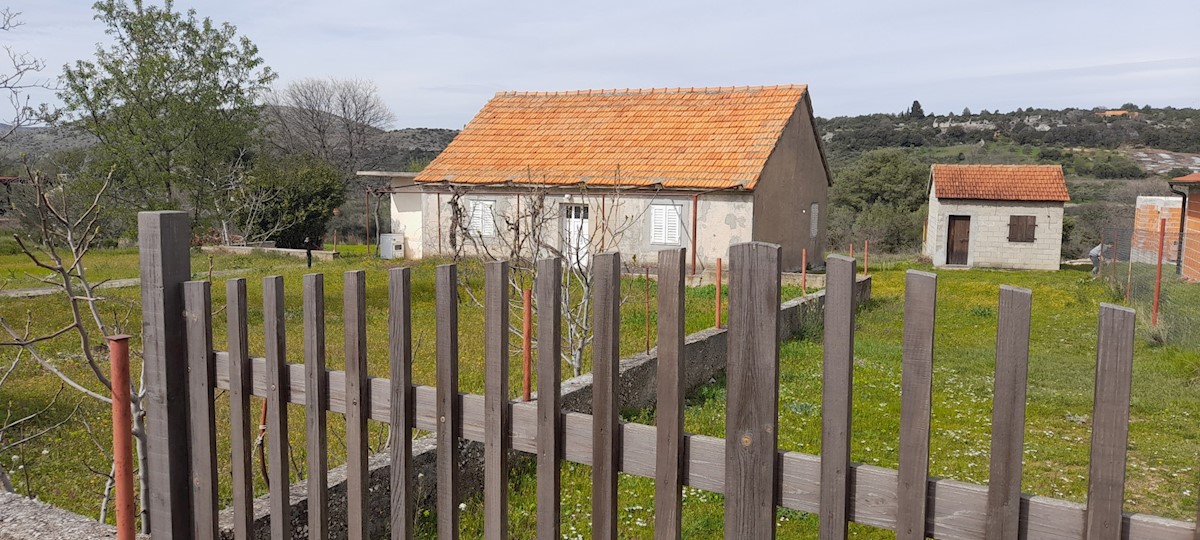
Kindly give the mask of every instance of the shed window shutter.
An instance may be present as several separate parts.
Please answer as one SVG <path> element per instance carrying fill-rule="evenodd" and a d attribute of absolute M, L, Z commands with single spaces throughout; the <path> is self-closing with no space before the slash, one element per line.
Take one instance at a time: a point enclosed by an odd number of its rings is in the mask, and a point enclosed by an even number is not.
<path fill-rule="evenodd" d="M 1036 216 L 1015 216 L 1010 216 L 1008 240 L 1011 242 L 1016 242 L 1031 243 L 1035 241 L 1036 221 Z"/>

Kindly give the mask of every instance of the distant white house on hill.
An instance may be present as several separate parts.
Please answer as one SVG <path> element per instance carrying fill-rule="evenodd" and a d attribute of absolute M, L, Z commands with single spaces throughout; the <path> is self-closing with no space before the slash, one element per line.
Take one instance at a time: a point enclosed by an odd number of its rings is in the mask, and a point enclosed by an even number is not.
<path fill-rule="evenodd" d="M 931 167 L 931 182 L 923 253 L 938 267 L 977 267 L 1058 270 L 1061 260 L 1063 206 L 1069 200 L 1061 165 L 958 165 L 936 164 Z"/>

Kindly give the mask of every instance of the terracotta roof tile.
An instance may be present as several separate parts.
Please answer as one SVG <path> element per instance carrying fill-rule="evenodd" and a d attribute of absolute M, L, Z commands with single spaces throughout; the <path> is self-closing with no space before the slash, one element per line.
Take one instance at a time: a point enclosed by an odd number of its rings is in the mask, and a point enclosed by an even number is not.
<path fill-rule="evenodd" d="M 712 189 L 741 187 L 752 190 L 787 121 L 791 118 L 808 88 L 802 84 L 788 86 L 598 90 L 563 92 L 498 92 L 439 156 L 416 177 L 416 182 L 577 184 L 643 186 L 659 184 L 666 188 Z"/>
<path fill-rule="evenodd" d="M 1196 172 L 1183 176 L 1172 179 L 1171 182 L 1180 183 L 1200 183 L 1200 172 Z"/>
<path fill-rule="evenodd" d="M 965 165 L 933 164 L 932 171 L 935 194 L 939 199 L 973 199 L 1029 201 L 1070 201 L 1060 165 Z"/>

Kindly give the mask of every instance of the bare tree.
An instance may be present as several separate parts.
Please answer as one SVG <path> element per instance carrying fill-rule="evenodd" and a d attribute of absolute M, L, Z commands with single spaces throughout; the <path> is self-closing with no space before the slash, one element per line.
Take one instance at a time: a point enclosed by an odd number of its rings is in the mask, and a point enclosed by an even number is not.
<path fill-rule="evenodd" d="M 114 313 L 108 317 L 102 314 L 101 304 L 105 299 L 96 290 L 103 282 L 93 282 L 88 278 L 84 260 L 101 233 L 101 203 L 111 183 L 111 174 L 103 179 L 92 193 L 83 194 L 71 193 L 73 185 L 68 179 L 54 183 L 42 173 L 26 166 L 26 173 L 33 189 L 36 204 L 28 218 L 38 225 L 30 238 L 14 235 L 21 250 L 36 266 L 50 272 L 51 276 L 38 279 L 59 289 L 72 322 L 59 329 L 42 335 L 31 334 L 32 315 L 28 315 L 22 332 L 0 316 L 0 328 L 9 336 L 0 345 L 19 348 L 45 370 L 59 378 L 63 384 L 94 400 L 111 404 L 112 383 L 101 367 L 101 360 L 107 353 L 107 343 L 102 337 L 122 333 L 131 305 L 123 318 Z M 139 375 L 129 389 L 133 422 L 132 431 L 138 463 L 142 532 L 149 533 L 147 462 L 144 399 L 145 392 L 144 381 Z M 73 338 L 79 342 L 78 354 L 74 358 L 82 362 L 91 376 L 81 379 L 67 373 L 40 351 L 40 345 L 51 340 Z"/>
<path fill-rule="evenodd" d="M 563 194 L 548 185 L 528 183 L 511 186 L 517 193 L 511 208 L 481 217 L 467 203 L 474 190 L 470 185 L 450 185 L 451 195 L 448 203 L 451 208 L 450 243 L 455 258 L 481 258 L 487 260 L 506 260 L 510 262 L 510 285 L 515 292 L 510 308 L 515 315 L 521 313 L 522 289 L 530 287 L 536 278 L 536 261 L 553 256 L 563 261 L 562 316 L 565 343 L 562 349 L 562 361 L 569 365 L 576 376 L 582 374 L 584 357 L 593 340 L 591 255 L 618 247 L 624 234 L 640 220 L 646 209 L 628 209 L 622 188 L 580 189 L 572 195 L 580 201 L 603 203 L 588 205 L 588 211 L 596 221 L 595 230 L 583 230 L 583 220 L 565 220 L 558 206 L 547 201 L 550 194 Z M 459 272 L 464 290 L 472 301 L 481 305 L 481 300 L 471 285 L 479 281 L 468 272 Z M 477 229 L 480 219 L 494 219 L 496 235 L 485 238 Z M 519 315 L 514 317 L 510 331 L 517 335 L 522 332 Z"/>
<path fill-rule="evenodd" d="M 269 123 L 268 138 L 276 149 L 286 154 L 305 153 L 324 159 L 335 165 L 347 180 L 353 179 L 356 171 L 372 165 L 366 161 L 367 150 L 375 138 L 392 124 L 394 116 L 379 96 L 377 88 L 373 82 L 356 79 L 305 79 L 294 82 L 266 96 L 266 114 Z"/>
<path fill-rule="evenodd" d="M 4 50 L 9 62 L 0 73 L 0 94 L 5 94 L 13 111 L 11 116 L 6 119 L 7 127 L 0 129 L 0 141 L 4 140 L 19 128 L 34 121 L 47 111 L 45 106 L 37 107 L 31 106 L 28 91 L 37 88 L 51 89 L 50 81 L 34 77 L 46 67 L 45 61 L 27 52 L 18 50 L 6 44 Z M 0 32 L 10 32 L 23 25 L 18 13 L 6 8 L 0 10 Z"/>

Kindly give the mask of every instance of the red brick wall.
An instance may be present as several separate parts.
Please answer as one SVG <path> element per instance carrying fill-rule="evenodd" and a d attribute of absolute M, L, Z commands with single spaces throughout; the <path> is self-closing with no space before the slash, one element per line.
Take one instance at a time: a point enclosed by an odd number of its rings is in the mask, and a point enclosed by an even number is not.
<path fill-rule="evenodd" d="M 1200 281 L 1200 187 L 1190 187 L 1187 208 L 1186 227 L 1184 240 L 1183 273 L 1184 277 L 1193 280 Z"/>
<path fill-rule="evenodd" d="M 1131 238 L 1118 238 L 1114 240 L 1119 243 L 1132 242 L 1130 254 L 1136 262 L 1149 263 L 1157 263 L 1161 221 L 1166 218 L 1166 243 L 1164 247 L 1164 262 L 1174 263 L 1178 253 L 1177 239 L 1182 211 L 1180 205 L 1181 197 L 1138 197 L 1133 229 Z M 1125 248 L 1119 246 L 1119 253 Z"/>

